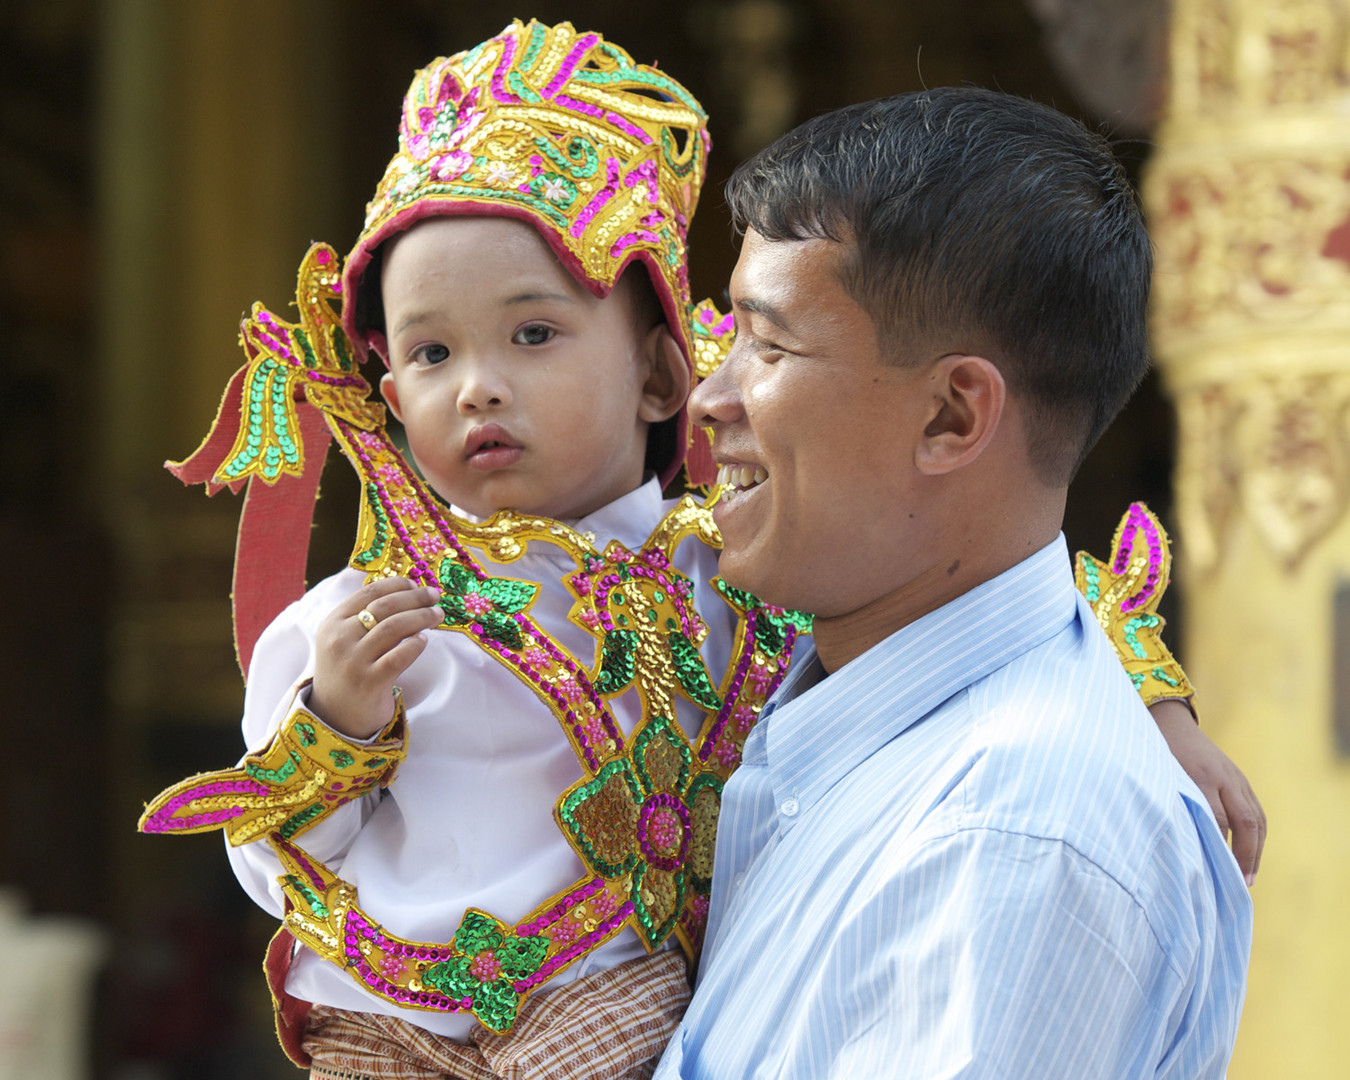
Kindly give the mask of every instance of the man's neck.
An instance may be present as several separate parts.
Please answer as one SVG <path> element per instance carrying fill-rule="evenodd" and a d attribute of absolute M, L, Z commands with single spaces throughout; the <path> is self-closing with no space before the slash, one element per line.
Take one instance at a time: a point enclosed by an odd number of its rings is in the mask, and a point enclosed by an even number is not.
<path fill-rule="evenodd" d="M 1029 523 L 1023 531 L 1006 533 L 1001 543 L 952 545 L 923 572 L 896 589 L 851 612 L 836 616 L 815 618 L 812 633 L 818 657 L 826 674 L 835 672 L 894 633 L 1023 561 L 1055 539 L 1059 531 L 1059 518 L 1052 522 Z"/>

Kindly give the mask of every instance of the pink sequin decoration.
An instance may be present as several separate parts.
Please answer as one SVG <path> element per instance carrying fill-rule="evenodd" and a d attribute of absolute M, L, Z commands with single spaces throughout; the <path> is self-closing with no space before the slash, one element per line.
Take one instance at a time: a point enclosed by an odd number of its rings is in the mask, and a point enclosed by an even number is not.
<path fill-rule="evenodd" d="M 492 982 L 501 974 L 501 964 L 494 952 L 488 950 L 477 955 L 470 963 L 469 971 L 472 976 L 482 982 Z"/>

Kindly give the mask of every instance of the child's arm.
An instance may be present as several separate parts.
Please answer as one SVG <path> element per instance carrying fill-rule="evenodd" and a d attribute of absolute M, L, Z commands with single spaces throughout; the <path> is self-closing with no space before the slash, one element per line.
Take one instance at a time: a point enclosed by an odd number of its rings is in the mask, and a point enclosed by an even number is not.
<path fill-rule="evenodd" d="M 1266 814 L 1245 775 L 1200 729 L 1189 707 L 1179 699 L 1165 699 L 1150 705 L 1150 711 L 1174 756 L 1208 800 L 1220 828 L 1226 836 L 1232 832 L 1232 849 L 1250 887 L 1259 868 L 1267 830 Z"/>
<path fill-rule="evenodd" d="M 444 613 L 433 603 L 439 595 L 435 589 L 414 587 L 406 578 L 383 578 L 344 595 L 316 627 L 311 616 L 281 617 L 259 640 L 250 669 L 244 726 L 248 744 L 257 745 L 279 726 L 286 730 L 297 716 L 313 725 L 320 741 L 352 740 L 342 761 L 365 758 L 360 745 L 377 733 L 401 743 L 401 723 L 391 724 L 397 708 L 393 685 L 426 646 L 421 631 L 437 624 Z M 337 869 L 378 800 L 372 794 L 328 811 L 320 820 L 293 833 L 310 856 Z M 284 901 L 277 883 L 279 864 L 268 844 L 249 843 L 227 848 L 232 868 L 244 889 L 263 908 L 280 915 Z M 312 663 L 313 677 L 308 687 L 295 694 L 288 687 Z M 377 621 L 368 633 L 358 615 L 367 608 Z"/>
<path fill-rule="evenodd" d="M 310 711 L 332 729 L 354 739 L 368 739 L 386 727 L 394 716 L 394 683 L 422 652 L 427 642 L 425 633 L 444 620 L 444 613 L 437 603 L 441 594 L 434 587 L 418 587 L 404 577 L 390 577 L 371 582 L 344 599 L 319 626 L 316 642 L 315 670 L 307 704 Z"/>

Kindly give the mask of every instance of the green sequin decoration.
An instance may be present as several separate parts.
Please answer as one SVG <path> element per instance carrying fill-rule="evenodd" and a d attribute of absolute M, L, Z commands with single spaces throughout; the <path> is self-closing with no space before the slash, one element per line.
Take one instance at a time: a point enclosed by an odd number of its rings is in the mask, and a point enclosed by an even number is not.
<path fill-rule="evenodd" d="M 364 494 L 374 521 L 374 536 L 369 547 L 353 555 L 351 561 L 352 565 L 363 567 L 373 560 L 380 558 L 387 549 L 390 530 L 388 516 L 379 498 L 378 492 L 373 485 L 366 485 Z"/>
<path fill-rule="evenodd" d="M 1130 619 L 1126 623 L 1123 630 L 1124 639 L 1136 657 L 1142 659 L 1147 657 L 1147 652 L 1138 640 L 1137 633 L 1140 628 L 1152 628 L 1160 625 L 1161 619 L 1155 615 L 1149 614 Z"/>
<path fill-rule="evenodd" d="M 282 823 L 278 830 L 283 839 L 289 839 L 323 814 L 325 807 L 321 804 L 316 804 L 305 809 L 292 816 Z"/>
<path fill-rule="evenodd" d="M 658 870 L 644 862 L 634 871 L 634 885 L 632 896 L 635 917 L 649 945 L 654 947 L 671 933 L 683 911 L 686 888 L 685 873 L 679 872 L 672 874 Z M 674 897 L 663 897 L 655 890 L 667 885 L 674 891 Z M 664 917 L 660 914 L 664 908 Z"/>
<path fill-rule="evenodd" d="M 347 751 L 342 749 L 337 749 L 330 751 L 329 756 L 338 770 L 345 769 L 354 764 L 355 760 L 354 756 Z"/>
<path fill-rule="evenodd" d="M 512 91 L 523 100 L 533 104 L 538 104 L 542 100 L 539 94 L 525 82 L 519 71 L 511 70 L 507 76 L 507 81 Z"/>
<path fill-rule="evenodd" d="M 535 194 L 565 210 L 570 208 L 577 198 L 578 190 L 575 184 L 568 178 L 556 173 L 548 172 L 532 177 L 529 181 L 530 190 Z M 554 195 L 545 194 L 548 192 L 558 193 Z"/>
<path fill-rule="evenodd" d="M 1080 553 L 1080 565 L 1084 574 L 1084 596 L 1089 604 L 1095 604 L 1099 598 L 1100 592 L 1099 572 L 1095 562 L 1087 553 Z"/>
<path fill-rule="evenodd" d="M 518 1010 L 520 998 L 512 983 L 536 972 L 543 962 L 549 947 L 548 939 L 536 936 L 525 937 L 509 936 L 501 924 L 479 912 L 469 911 L 454 938 L 455 947 L 465 956 L 433 964 L 421 977 L 424 984 L 457 1000 L 469 999 L 474 1013 L 485 1027 L 499 1032 L 510 1026 Z M 485 981 L 473 973 L 474 960 L 489 952 L 499 968 L 496 977 Z"/>
<path fill-rule="evenodd" d="M 543 25 L 535 24 L 531 29 L 528 41 L 517 66 L 522 71 L 528 71 L 534 64 L 545 39 L 545 31 Z"/>
<path fill-rule="evenodd" d="M 454 627 L 480 625 L 484 636 L 514 649 L 520 648 L 523 640 L 518 625 L 511 616 L 527 609 L 533 602 L 540 588 L 537 584 L 506 578 L 480 578 L 448 556 L 441 562 L 440 577 L 443 593 L 438 603 L 445 613 L 445 624 Z"/>
<path fill-rule="evenodd" d="M 569 219 L 555 205 L 544 199 L 512 189 L 495 189 L 457 184 L 429 184 L 423 181 L 412 188 L 408 194 L 399 200 L 399 204 L 409 204 L 421 201 L 429 196 L 447 195 L 460 197 L 473 201 L 510 201 L 526 206 L 550 221 L 561 232 L 565 232 L 570 225 Z"/>
<path fill-rule="evenodd" d="M 1153 678 L 1173 688 L 1178 688 L 1180 685 L 1179 681 L 1169 675 L 1160 667 L 1153 667 L 1151 674 Z"/>
<path fill-rule="evenodd" d="M 638 639 L 637 632 L 619 629 L 607 632 L 603 640 L 601 671 L 594 681 L 597 692 L 607 695 L 618 693 L 631 683 L 636 673 L 636 658 Z"/>
<path fill-rule="evenodd" d="M 295 774 L 299 759 L 296 754 L 291 753 L 287 761 L 275 769 L 268 770 L 256 765 L 247 765 L 245 769 L 246 774 L 256 780 L 267 783 L 276 784 L 282 784 Z"/>
<path fill-rule="evenodd" d="M 685 88 L 655 72 L 643 72 L 630 65 L 607 41 L 598 47 L 620 65 L 616 71 L 604 71 L 588 68 L 579 68 L 572 73 L 572 80 L 592 85 L 606 85 L 617 82 L 637 83 L 658 91 L 669 99 L 678 100 L 700 116 L 704 115 L 698 102 Z"/>
<path fill-rule="evenodd" d="M 314 746 L 318 741 L 315 729 L 312 725 L 306 722 L 302 722 L 296 724 L 294 729 L 302 745 L 307 747 Z"/>
<path fill-rule="evenodd" d="M 571 139 L 567 146 L 566 157 L 551 140 L 542 137 L 534 140 L 534 145 L 561 171 L 565 171 L 576 179 L 587 179 L 598 173 L 598 155 L 593 143 L 578 136 Z"/>
<path fill-rule="evenodd" d="M 658 716 L 653 718 L 634 739 L 632 745 L 632 758 L 642 789 L 647 792 L 683 790 L 688 780 L 693 756 L 688 745 L 673 729 L 671 718 Z"/>
<path fill-rule="evenodd" d="M 723 579 L 717 578 L 715 582 L 718 590 L 736 609 L 748 613 L 753 610 L 756 614 L 756 644 L 771 656 L 778 656 L 784 646 L 787 627 L 791 627 L 800 633 L 809 633 L 812 625 L 812 616 L 806 613 L 784 609 L 764 604 L 751 594 L 728 585 Z"/>
<path fill-rule="evenodd" d="M 475 955 L 481 951 L 495 949 L 502 944 L 503 936 L 500 926 L 496 921 L 480 913 L 471 911 L 466 913 L 455 935 L 454 944 L 459 951 L 467 955 Z"/>
<path fill-rule="evenodd" d="M 221 467 L 222 474 L 231 479 L 240 477 L 261 462 L 261 472 L 266 480 L 276 480 L 284 465 L 296 468 L 299 463 L 299 447 L 290 433 L 287 413 L 294 373 L 288 366 L 280 364 L 274 357 L 266 357 L 257 364 L 250 377 L 244 398 L 241 427 L 245 437 L 245 447 Z M 296 331 L 295 338 L 305 349 L 309 348 L 304 335 Z M 264 445 L 264 430 L 271 436 Z"/>
<path fill-rule="evenodd" d="M 667 639 L 674 663 L 676 677 L 690 700 L 707 709 L 715 709 L 721 705 L 721 699 L 713 685 L 706 666 L 697 648 L 682 632 L 671 632 Z"/>
<path fill-rule="evenodd" d="M 316 892 L 298 877 L 288 873 L 285 877 L 286 884 L 304 899 L 315 916 L 321 919 L 328 919 L 329 911 Z"/>
<path fill-rule="evenodd" d="M 593 780 L 581 785 L 560 801 L 556 811 L 558 817 L 580 846 L 582 855 L 593 871 L 611 880 L 627 874 L 637 865 L 638 855 L 632 847 L 642 795 L 627 758 L 621 758 L 604 764 Z"/>

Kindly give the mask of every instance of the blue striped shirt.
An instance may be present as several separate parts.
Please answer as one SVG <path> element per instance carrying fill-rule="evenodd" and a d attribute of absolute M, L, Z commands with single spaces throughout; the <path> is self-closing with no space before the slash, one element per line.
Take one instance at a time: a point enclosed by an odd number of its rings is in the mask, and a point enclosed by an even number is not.
<path fill-rule="evenodd" d="M 656 1072 L 657 1078 L 826 1077 L 1200 1078 L 1223 1076 L 1240 1014 L 1251 935 L 1251 898 L 1203 797 L 1178 767 L 1073 583 L 1063 537 L 1023 562 L 903 629 L 827 678 L 808 649 L 746 743 L 741 767 L 724 789 L 707 945 L 693 1002 Z"/>

